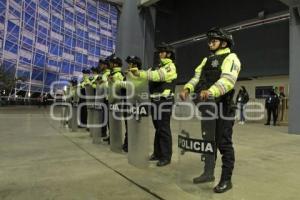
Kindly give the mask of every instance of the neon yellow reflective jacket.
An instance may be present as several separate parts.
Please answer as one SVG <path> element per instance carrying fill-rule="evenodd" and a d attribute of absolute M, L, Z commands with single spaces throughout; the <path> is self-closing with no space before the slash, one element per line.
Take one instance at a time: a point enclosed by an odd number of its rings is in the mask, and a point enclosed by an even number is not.
<path fill-rule="evenodd" d="M 100 75 L 96 74 L 94 76 L 93 74 L 93 79 L 91 80 L 91 84 L 93 88 L 96 88 L 97 84 L 96 81 L 99 76 Z"/>
<path fill-rule="evenodd" d="M 238 77 L 239 73 L 241 69 L 241 65 L 240 61 L 235 53 L 231 53 L 230 49 L 228 48 L 224 48 L 226 49 L 221 49 L 216 52 L 215 55 L 219 55 L 226 54 L 230 53 L 224 60 L 221 66 L 221 70 L 222 72 L 220 78 L 208 89 L 212 94 L 214 97 L 218 97 L 223 95 L 233 89 Z M 186 84 L 185 83 L 184 89 L 189 89 L 191 93 L 193 93 L 197 84 L 199 83 L 202 70 L 205 65 L 207 61 L 207 58 L 204 58 L 201 63 L 195 70 L 195 74 L 193 78 Z"/>
<path fill-rule="evenodd" d="M 111 71 L 109 69 L 105 69 L 103 72 L 102 76 L 102 80 L 105 82 L 109 81 L 108 80 L 108 76 L 110 75 Z"/>
<path fill-rule="evenodd" d="M 83 79 L 81 83 L 80 82 L 80 87 L 83 88 L 87 85 L 90 85 L 91 83 L 91 81 L 90 81 L 88 76 L 84 77 L 83 78 Z"/>
<path fill-rule="evenodd" d="M 153 82 L 159 82 L 172 83 L 177 77 L 176 67 L 172 60 L 167 58 L 163 59 L 161 59 L 161 64 L 160 62 L 161 67 L 155 70 L 150 69 L 146 71 L 142 70 L 140 72 L 140 76 L 142 79 L 146 79 Z M 173 91 L 170 89 L 163 89 L 165 90 L 161 93 L 155 93 L 151 94 L 151 96 L 152 98 L 161 96 L 166 97 L 171 96 L 169 95 L 174 95 Z"/>

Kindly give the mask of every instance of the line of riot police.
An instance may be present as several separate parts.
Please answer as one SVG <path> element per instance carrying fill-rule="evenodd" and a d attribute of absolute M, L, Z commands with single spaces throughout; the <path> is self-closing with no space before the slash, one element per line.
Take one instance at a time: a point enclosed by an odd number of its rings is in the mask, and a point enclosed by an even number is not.
<path fill-rule="evenodd" d="M 175 51 L 170 45 L 162 44 L 156 49 L 159 57 L 159 64 L 155 67 L 146 70 L 142 70 L 142 63 L 140 58 L 136 56 L 129 56 L 125 59 L 128 66 L 122 72 L 123 60 L 114 54 L 104 59 L 100 59 L 98 67 L 82 71 L 83 75 L 82 79 L 78 84 L 75 80 L 71 80 L 70 92 L 73 114 L 69 124 L 72 130 L 76 130 L 77 126 L 86 128 L 90 133 L 94 143 L 108 142 L 113 152 L 128 152 L 128 160 L 130 164 L 139 167 L 146 167 L 150 161 L 155 161 L 158 167 L 166 166 L 171 163 L 172 155 L 172 136 L 170 123 L 175 99 L 175 90 L 177 75 L 175 60 Z M 201 172 L 200 176 L 193 179 L 194 184 L 200 184 L 212 183 L 215 179 L 214 172 L 217 150 L 222 154 L 222 172 L 220 182 L 213 190 L 217 193 L 222 193 L 232 188 L 231 178 L 235 161 L 232 137 L 233 120 L 229 118 L 235 113 L 231 106 L 234 90 L 234 86 L 240 71 L 241 64 L 236 54 L 231 52 L 233 41 L 232 35 L 224 30 L 216 28 L 207 32 L 209 50 L 211 54 L 203 59 L 201 63 L 195 70 L 195 75 L 184 87 L 179 96 L 182 101 L 187 101 L 189 95 L 196 94 L 197 100 L 205 102 L 213 102 L 217 108 L 222 110 L 228 118 L 219 117 L 213 120 L 202 120 L 199 124 L 202 128 L 197 133 L 184 125 L 180 125 L 179 135 L 180 141 L 178 147 L 183 149 L 179 155 L 184 155 L 188 151 L 201 153 L 201 161 L 197 155 L 196 159 L 201 162 L 195 173 Z M 149 156 L 149 128 L 150 114 L 155 131 L 152 155 Z M 202 116 L 208 116 L 208 112 L 213 112 L 214 107 L 206 106 L 198 109 Z M 194 146 L 198 148 L 204 145 L 214 148 L 207 154 L 203 151 L 190 149 Z M 187 174 L 188 168 L 183 168 L 183 174 Z M 196 144 L 188 147 L 181 144 Z M 196 133 L 191 139 L 192 131 Z"/>

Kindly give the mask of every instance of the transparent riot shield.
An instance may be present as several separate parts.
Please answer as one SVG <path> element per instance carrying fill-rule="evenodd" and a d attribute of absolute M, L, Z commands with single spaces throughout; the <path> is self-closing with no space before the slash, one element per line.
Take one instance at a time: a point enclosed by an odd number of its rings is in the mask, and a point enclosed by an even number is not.
<path fill-rule="evenodd" d="M 104 106 L 104 102 L 106 94 L 106 88 L 101 85 L 97 85 L 96 89 L 95 102 L 95 106 L 93 114 L 93 130 L 92 134 L 93 143 L 97 144 L 101 143 L 102 135 L 102 127 L 107 123 L 108 119 L 104 119 L 104 112 L 108 112 L 108 109 Z"/>
<path fill-rule="evenodd" d="M 117 87 L 115 83 L 109 82 L 108 94 L 109 110 L 109 122 L 110 142 L 110 147 L 111 151 L 119 153 L 123 152 L 122 151 L 122 123 L 123 119 L 122 104 L 122 99 L 121 95 L 120 88 Z"/>
<path fill-rule="evenodd" d="M 68 107 L 66 105 L 62 105 L 58 108 L 60 108 L 61 116 L 61 120 L 62 118 L 61 123 L 61 127 L 63 127 L 63 128 L 69 125 L 68 123 L 69 123 L 67 119 L 68 113 Z"/>
<path fill-rule="evenodd" d="M 128 121 L 128 160 L 129 164 L 139 168 L 144 168 L 148 166 L 149 154 L 149 130 L 150 106 L 148 86 L 148 81 L 137 78 L 128 73 L 126 77 L 127 84 L 127 88 L 126 92 L 127 96 Z"/>
<path fill-rule="evenodd" d="M 77 90 L 79 90 L 79 86 L 75 86 L 77 87 L 73 87 L 72 92 L 73 92 L 72 97 L 72 102 L 71 100 L 72 106 L 72 113 L 70 125 L 71 125 L 71 131 L 76 132 L 78 129 L 78 123 L 79 125 L 78 121 L 81 121 L 78 118 L 78 107 L 79 99 L 78 92 L 81 92 Z"/>
<path fill-rule="evenodd" d="M 215 140 L 216 118 L 216 105 L 212 99 L 206 102 L 198 102 L 196 105 L 192 102 L 178 102 L 176 108 L 176 116 L 181 119 L 177 119 L 179 124 L 178 142 L 179 158 L 177 170 L 177 184 L 185 191 L 199 196 L 199 199 L 210 199 L 213 194 L 214 180 L 214 174 L 216 150 Z"/>
<path fill-rule="evenodd" d="M 70 129 L 70 121 L 71 119 L 67 117 L 69 116 L 71 111 L 70 112 L 70 107 L 65 104 L 63 105 L 61 105 L 62 113 L 62 126 L 64 127 L 68 126 Z M 67 87 L 66 91 L 64 91 L 64 96 L 66 97 L 65 100 L 66 103 L 70 103 L 71 100 L 70 95 L 70 87 Z"/>
<path fill-rule="evenodd" d="M 91 138 L 95 129 L 91 126 L 95 123 L 93 123 L 94 109 L 95 97 L 95 93 L 94 88 L 90 85 L 86 85 L 85 88 L 86 95 L 87 111 L 87 127 L 89 130 Z"/>
<path fill-rule="evenodd" d="M 69 118 L 67 117 L 70 116 L 72 113 L 72 111 L 71 111 L 69 106 L 65 106 L 64 109 L 65 109 L 64 112 L 64 118 L 66 119 L 68 118 L 68 120 L 66 120 L 65 125 L 67 124 L 69 129 L 71 129 L 72 121 L 72 117 Z M 64 94 L 66 103 L 71 104 L 72 102 L 71 90 L 70 85 L 69 86 L 68 85 Z"/>

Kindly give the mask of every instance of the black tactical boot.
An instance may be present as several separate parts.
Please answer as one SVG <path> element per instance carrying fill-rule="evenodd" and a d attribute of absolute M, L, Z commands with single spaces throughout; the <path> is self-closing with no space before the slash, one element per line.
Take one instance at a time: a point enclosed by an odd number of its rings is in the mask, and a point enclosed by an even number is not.
<path fill-rule="evenodd" d="M 225 180 L 227 181 L 221 180 L 218 185 L 214 188 L 214 192 L 217 193 L 223 193 L 231 189 L 232 188 L 232 184 L 231 180 Z"/>
<path fill-rule="evenodd" d="M 171 163 L 171 161 L 169 160 L 160 160 L 157 162 L 157 166 L 160 167 L 165 166 Z"/>
<path fill-rule="evenodd" d="M 214 175 L 208 174 L 209 173 L 204 173 L 198 177 L 196 177 L 193 179 L 193 183 L 196 184 L 211 182 L 213 182 L 215 179 Z"/>
<path fill-rule="evenodd" d="M 158 158 L 155 154 L 152 154 L 149 159 L 149 161 L 158 161 L 159 160 L 159 156 Z"/>

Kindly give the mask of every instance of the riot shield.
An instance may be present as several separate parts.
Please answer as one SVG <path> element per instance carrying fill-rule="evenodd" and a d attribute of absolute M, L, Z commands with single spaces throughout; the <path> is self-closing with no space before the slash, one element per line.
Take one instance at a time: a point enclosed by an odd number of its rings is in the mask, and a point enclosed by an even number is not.
<path fill-rule="evenodd" d="M 71 100 L 72 106 L 72 113 L 70 125 L 71 125 L 71 131 L 76 132 L 78 129 L 78 121 L 81 121 L 78 118 L 78 106 L 79 100 L 78 91 L 79 93 L 78 88 L 80 86 L 77 86 L 73 88 L 72 101 Z"/>
<path fill-rule="evenodd" d="M 215 137 L 217 110 L 214 100 L 210 100 L 206 102 L 198 102 L 196 105 L 192 102 L 178 102 L 176 108 L 176 116 L 181 118 L 178 120 L 179 125 L 178 142 L 179 158 L 177 170 L 177 184 L 184 190 L 192 194 L 199 196 L 199 199 L 209 199 L 213 195 L 214 179 L 214 174 L 216 150 Z"/>
<path fill-rule="evenodd" d="M 69 120 L 67 119 L 69 114 L 69 110 L 67 105 L 61 105 L 59 106 L 61 114 L 61 120 L 62 118 L 61 122 L 61 126 L 63 127 L 67 127 L 71 125 L 69 125 Z"/>
<path fill-rule="evenodd" d="M 87 111 L 87 127 L 89 130 L 91 138 L 92 137 L 94 129 L 91 125 L 95 124 L 93 122 L 94 111 L 95 95 L 94 88 L 90 85 L 86 85 L 85 88 L 86 95 Z"/>
<path fill-rule="evenodd" d="M 144 168 L 148 166 L 149 154 L 149 126 L 150 106 L 148 86 L 148 80 L 142 80 L 139 78 L 134 77 L 131 73 L 128 73 L 126 77 L 127 85 L 126 91 L 127 95 L 128 115 L 128 162 L 132 165 L 139 168 Z"/>
<path fill-rule="evenodd" d="M 110 142 L 110 147 L 111 151 L 119 153 L 123 152 L 122 151 L 122 121 L 123 116 L 122 107 L 122 100 L 121 95 L 120 88 L 117 87 L 115 83 L 109 82 L 108 94 L 109 110 L 109 122 Z"/>
<path fill-rule="evenodd" d="M 102 127 L 106 122 L 107 124 L 107 119 L 103 119 L 104 113 L 104 112 L 108 112 L 108 110 L 104 105 L 105 96 L 106 90 L 102 85 L 97 85 L 96 89 L 95 102 L 95 106 L 93 114 L 94 114 L 93 119 L 93 128 L 92 137 L 93 143 L 97 144 L 101 143 L 102 131 Z"/>
<path fill-rule="evenodd" d="M 69 123 L 70 119 L 68 119 L 69 114 L 70 110 L 69 112 L 69 107 L 66 105 L 64 104 L 59 106 L 61 114 L 61 127 L 66 128 L 64 127 L 69 127 L 70 125 Z"/>
<path fill-rule="evenodd" d="M 64 96 L 65 94 L 65 97 L 66 103 L 71 104 L 72 102 L 71 89 L 69 85 L 66 90 Z M 71 114 L 72 114 L 72 111 L 71 111 L 69 106 L 68 106 L 63 109 L 65 109 L 64 113 L 65 112 L 64 114 L 66 118 Z M 71 129 L 72 123 L 72 117 L 71 117 L 66 121 L 66 125 L 67 124 L 69 129 Z"/>
<path fill-rule="evenodd" d="M 66 126 L 70 127 L 70 119 L 68 119 L 69 113 L 70 115 L 70 110 L 69 110 L 70 108 L 65 104 L 63 104 L 60 106 L 61 110 L 61 116 L 62 118 L 61 123 L 62 127 L 66 127 Z M 67 97 L 68 97 L 70 92 L 70 88 L 68 86 L 66 91 L 64 91 L 64 96 Z M 70 101 L 70 98 L 66 98 L 65 101 L 67 103 L 71 102 Z M 64 100 L 63 101 L 64 103 Z"/>

